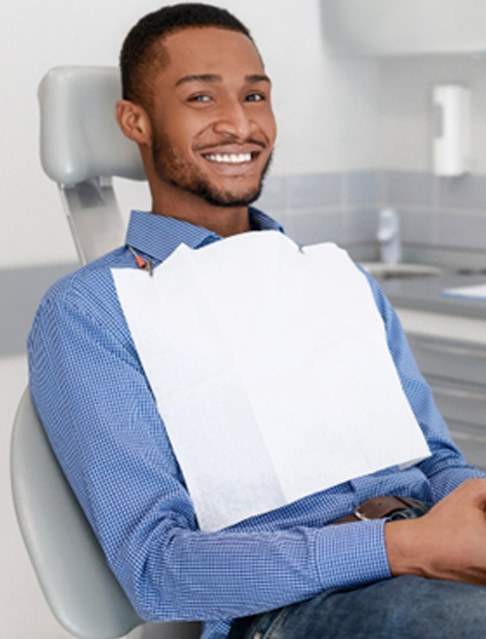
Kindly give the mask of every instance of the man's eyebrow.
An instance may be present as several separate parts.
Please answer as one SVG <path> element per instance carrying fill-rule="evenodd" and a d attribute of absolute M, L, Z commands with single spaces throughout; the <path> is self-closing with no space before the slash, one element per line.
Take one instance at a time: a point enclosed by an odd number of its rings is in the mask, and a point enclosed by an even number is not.
<path fill-rule="evenodd" d="M 222 82 L 222 76 L 214 74 L 194 74 L 190 75 L 184 76 L 177 80 L 175 86 L 179 86 L 186 83 L 195 82 L 202 82 L 213 83 Z"/>
<path fill-rule="evenodd" d="M 252 75 L 246 76 L 245 80 L 250 83 L 254 83 L 265 82 L 271 84 L 271 80 L 267 75 L 263 74 L 256 74 Z"/>
<path fill-rule="evenodd" d="M 187 83 L 195 82 L 216 83 L 222 83 L 224 78 L 220 75 L 214 74 L 192 74 L 179 78 L 175 84 L 176 87 Z M 264 74 L 254 74 L 245 76 L 245 81 L 252 84 L 263 82 L 271 83 L 270 78 Z"/>

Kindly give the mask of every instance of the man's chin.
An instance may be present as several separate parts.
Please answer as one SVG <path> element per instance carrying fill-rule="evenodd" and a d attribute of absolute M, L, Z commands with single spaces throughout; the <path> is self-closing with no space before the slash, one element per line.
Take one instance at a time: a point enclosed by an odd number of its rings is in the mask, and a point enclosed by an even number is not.
<path fill-rule="evenodd" d="M 233 198 L 221 198 L 205 197 L 206 202 L 214 206 L 217 206 L 223 208 L 236 208 L 247 207 L 258 199 L 260 192 L 256 195 L 251 197 Z"/>
<path fill-rule="evenodd" d="M 198 195 L 211 205 L 228 208 L 235 208 L 248 206 L 260 198 L 265 178 L 267 176 L 273 157 L 271 153 L 260 176 L 253 181 L 253 185 L 247 185 L 246 189 L 243 188 L 237 189 L 231 187 L 226 190 L 223 188 L 217 188 L 209 182 L 202 181 L 197 184 L 197 189 Z"/>
<path fill-rule="evenodd" d="M 262 189 L 261 183 L 257 188 L 251 190 L 243 193 L 225 192 L 216 192 L 205 187 L 199 188 L 197 194 L 209 204 L 215 206 L 226 208 L 239 208 L 248 206 L 254 202 L 260 197 Z"/>

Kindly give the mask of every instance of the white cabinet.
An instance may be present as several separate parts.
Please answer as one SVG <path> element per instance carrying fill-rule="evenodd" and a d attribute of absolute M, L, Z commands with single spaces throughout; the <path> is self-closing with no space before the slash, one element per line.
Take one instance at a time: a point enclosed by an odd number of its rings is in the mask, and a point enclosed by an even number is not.
<path fill-rule="evenodd" d="M 322 21 L 325 40 L 331 53 L 342 55 L 363 55 L 367 56 L 408 54 L 486 52 L 486 0 L 321 0 Z"/>
<path fill-rule="evenodd" d="M 486 321 L 458 316 L 444 315 L 407 309 L 397 309 L 401 321 L 420 369 L 432 389 L 437 406 L 447 422 L 453 438 L 470 463 L 486 470 Z"/>
<path fill-rule="evenodd" d="M 486 470 L 486 349 L 483 344 L 474 346 L 470 343 L 458 342 L 421 336 L 411 335 L 409 341 L 421 371 L 431 387 L 438 407 L 449 427 L 453 438 L 470 463 Z"/>

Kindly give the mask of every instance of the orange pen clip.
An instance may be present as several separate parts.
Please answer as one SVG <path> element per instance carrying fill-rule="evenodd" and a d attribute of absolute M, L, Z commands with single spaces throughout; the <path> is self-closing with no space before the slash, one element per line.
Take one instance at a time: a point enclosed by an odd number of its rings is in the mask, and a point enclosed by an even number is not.
<path fill-rule="evenodd" d="M 133 256 L 136 264 L 139 269 L 148 270 L 150 276 L 154 275 L 153 274 L 153 268 L 151 259 L 146 260 L 142 256 L 138 255 L 132 247 L 128 245 L 128 249 Z"/>

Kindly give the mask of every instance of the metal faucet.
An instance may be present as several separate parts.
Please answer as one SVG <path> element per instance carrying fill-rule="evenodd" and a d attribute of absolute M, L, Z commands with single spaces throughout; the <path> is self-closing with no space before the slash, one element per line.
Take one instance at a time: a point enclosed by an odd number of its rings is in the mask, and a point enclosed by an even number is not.
<path fill-rule="evenodd" d="M 376 238 L 379 245 L 380 261 L 389 264 L 395 264 L 401 262 L 401 249 L 400 220 L 397 211 L 390 208 L 380 210 L 378 218 L 378 226 Z"/>

